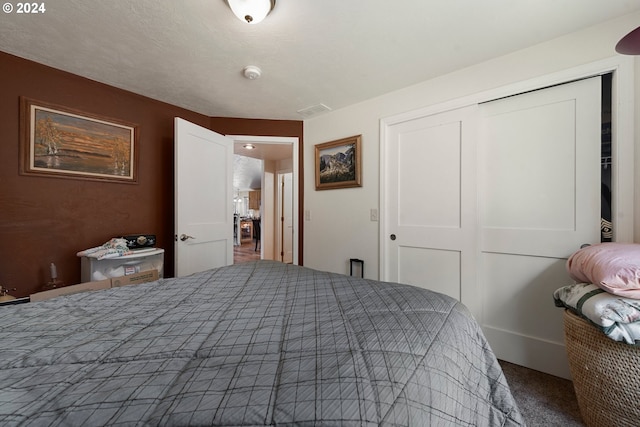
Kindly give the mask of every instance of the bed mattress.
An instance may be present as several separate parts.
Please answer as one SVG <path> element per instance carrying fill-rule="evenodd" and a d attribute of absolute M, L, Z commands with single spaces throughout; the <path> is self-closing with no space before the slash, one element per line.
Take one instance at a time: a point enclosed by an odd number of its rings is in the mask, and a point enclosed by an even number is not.
<path fill-rule="evenodd" d="M 269 261 L 258 261 L 210 270 L 187 277 L 61 297 L 52 300 L 0 308 L 0 425 L 7 426 L 124 426 L 141 425 L 164 426 L 379 426 L 506 426 L 525 425 L 497 361 L 477 323 L 463 305 L 445 295 L 410 286 L 362 279 Z"/>

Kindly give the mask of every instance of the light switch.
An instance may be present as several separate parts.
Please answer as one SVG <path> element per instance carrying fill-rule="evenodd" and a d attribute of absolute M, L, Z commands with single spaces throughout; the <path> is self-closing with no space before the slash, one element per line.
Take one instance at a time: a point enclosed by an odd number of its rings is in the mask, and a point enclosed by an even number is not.
<path fill-rule="evenodd" d="M 370 220 L 373 221 L 378 221 L 378 210 L 376 209 L 371 209 L 370 212 Z"/>

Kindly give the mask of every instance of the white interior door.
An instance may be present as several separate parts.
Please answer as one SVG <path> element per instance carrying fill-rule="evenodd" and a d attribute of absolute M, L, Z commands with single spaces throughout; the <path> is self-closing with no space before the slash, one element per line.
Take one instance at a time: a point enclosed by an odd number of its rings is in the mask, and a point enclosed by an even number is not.
<path fill-rule="evenodd" d="M 478 312 L 476 289 L 476 185 L 476 127 L 475 106 L 450 111 L 398 123 L 389 128 L 382 155 L 384 183 L 384 216 L 382 226 L 382 280 L 411 284 L 444 293 L 465 303 L 473 311 Z"/>
<path fill-rule="evenodd" d="M 281 236 L 282 242 L 281 244 L 282 250 L 281 254 L 283 263 L 293 263 L 293 196 L 292 192 L 293 186 L 293 182 L 292 173 L 285 173 L 280 175 L 281 179 L 281 210 L 282 214 L 281 221 Z"/>
<path fill-rule="evenodd" d="M 480 279 L 483 296 L 483 329 L 498 358 L 564 377 L 569 375 L 563 340 L 562 311 L 554 306 L 551 296 L 554 290 L 571 282 L 565 270 L 566 259 L 584 243 L 600 242 L 600 180 L 601 86 L 599 76 L 486 103 L 480 106 L 479 171 L 480 258 L 481 268 Z"/>
<path fill-rule="evenodd" d="M 233 264 L 233 140 L 184 120 L 176 117 L 175 124 L 175 276 L 179 277 L 208 269 Z"/>

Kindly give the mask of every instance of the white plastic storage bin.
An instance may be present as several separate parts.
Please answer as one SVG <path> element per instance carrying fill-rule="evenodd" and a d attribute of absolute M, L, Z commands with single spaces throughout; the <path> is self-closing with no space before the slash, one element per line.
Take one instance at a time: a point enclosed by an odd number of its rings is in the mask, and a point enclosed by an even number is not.
<path fill-rule="evenodd" d="M 145 271 L 156 269 L 160 278 L 163 278 L 164 254 L 164 249 L 155 249 L 150 251 L 142 251 L 129 255 L 114 258 L 98 259 L 86 256 L 81 258 L 81 278 L 82 282 L 86 282 L 102 280 L 116 277 L 120 277 Z"/>

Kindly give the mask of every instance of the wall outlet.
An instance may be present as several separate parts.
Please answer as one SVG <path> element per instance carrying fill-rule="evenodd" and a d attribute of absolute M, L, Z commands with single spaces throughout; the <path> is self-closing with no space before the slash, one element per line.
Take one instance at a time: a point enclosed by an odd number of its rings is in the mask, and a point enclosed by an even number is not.
<path fill-rule="evenodd" d="M 310 210 L 305 210 L 304 214 L 305 220 L 306 221 L 310 221 L 311 219 L 311 217 Z"/>
<path fill-rule="evenodd" d="M 378 221 L 378 210 L 376 209 L 371 209 L 370 212 L 370 220 L 373 221 Z"/>

